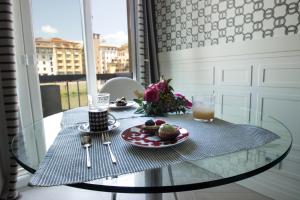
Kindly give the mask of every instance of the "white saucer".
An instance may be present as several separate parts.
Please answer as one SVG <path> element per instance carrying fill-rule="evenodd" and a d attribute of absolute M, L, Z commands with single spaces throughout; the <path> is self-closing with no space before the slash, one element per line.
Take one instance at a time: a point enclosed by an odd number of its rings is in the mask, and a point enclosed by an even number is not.
<path fill-rule="evenodd" d="M 120 126 L 120 122 L 118 121 L 116 121 L 116 123 L 112 125 L 108 126 L 108 130 L 104 131 L 100 131 L 94 132 L 95 131 L 90 131 L 89 124 L 88 122 L 82 123 L 78 126 L 78 130 L 81 132 L 86 133 L 100 133 L 112 131 L 116 129 Z"/>
<path fill-rule="evenodd" d="M 116 103 L 110 103 L 109 106 L 110 109 L 125 109 L 130 108 L 136 105 L 137 104 L 133 101 L 127 101 L 127 104 L 124 106 L 117 106 Z"/>

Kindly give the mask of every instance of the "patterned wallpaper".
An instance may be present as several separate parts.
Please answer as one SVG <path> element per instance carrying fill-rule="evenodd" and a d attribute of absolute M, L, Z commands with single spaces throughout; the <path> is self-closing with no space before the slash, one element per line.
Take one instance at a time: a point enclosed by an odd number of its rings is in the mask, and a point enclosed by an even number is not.
<path fill-rule="evenodd" d="M 243 41 L 288 35 L 299 34 L 300 24 L 300 0 L 155 0 L 155 8 L 158 48 L 158 52 L 172 51 L 177 50 L 229 43 L 239 41 Z"/>

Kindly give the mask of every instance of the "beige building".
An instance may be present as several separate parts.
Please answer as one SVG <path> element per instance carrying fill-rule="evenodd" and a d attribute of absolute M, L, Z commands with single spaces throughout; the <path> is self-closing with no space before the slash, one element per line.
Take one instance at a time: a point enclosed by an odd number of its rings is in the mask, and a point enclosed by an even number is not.
<path fill-rule="evenodd" d="M 130 71 L 129 66 L 129 55 L 128 44 L 125 44 L 123 45 L 117 49 L 117 56 L 118 62 L 120 66 L 117 68 L 117 72 L 128 72 Z"/>
<path fill-rule="evenodd" d="M 40 38 L 36 38 L 35 43 L 36 41 L 36 48 L 38 64 L 38 70 L 39 74 L 51 75 L 74 74 L 85 74 L 85 67 L 83 45 L 78 42 L 67 41 L 59 38 L 46 39 Z"/>
<path fill-rule="evenodd" d="M 127 72 L 129 72 L 129 58 L 128 47 L 127 43 L 116 49 L 116 57 L 111 60 L 107 65 L 110 73 Z"/>
<path fill-rule="evenodd" d="M 120 47 L 117 46 L 104 43 L 101 42 L 101 35 L 99 34 L 93 34 L 93 40 L 94 48 L 95 60 L 96 70 L 98 74 L 107 73 L 125 72 L 129 72 L 129 59 L 128 44 L 125 44 Z"/>
<path fill-rule="evenodd" d="M 102 73 L 115 73 L 115 70 L 111 68 L 109 68 L 110 64 L 114 61 L 113 60 L 117 58 L 117 46 L 106 44 L 101 44 L 100 47 L 100 54 L 102 58 L 102 61 L 101 65 L 102 69 Z"/>
<path fill-rule="evenodd" d="M 45 39 L 43 38 L 36 38 L 36 49 L 38 65 L 38 73 L 42 75 L 51 75 L 74 74 L 85 74 L 85 63 L 83 45 L 82 43 L 69 41 L 58 38 Z M 101 34 L 93 34 L 93 40 L 96 70 L 97 74 L 109 73 L 126 72 L 130 72 L 129 65 L 129 61 L 128 44 L 125 44 L 120 47 L 112 45 L 101 43 Z"/>

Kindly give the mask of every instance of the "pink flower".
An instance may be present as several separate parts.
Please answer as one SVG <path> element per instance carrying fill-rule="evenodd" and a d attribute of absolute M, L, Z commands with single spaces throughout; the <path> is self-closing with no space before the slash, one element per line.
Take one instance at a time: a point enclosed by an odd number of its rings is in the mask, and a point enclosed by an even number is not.
<path fill-rule="evenodd" d="M 184 100 L 186 104 L 185 103 L 185 107 L 191 109 L 192 107 L 192 102 L 190 102 L 187 98 L 186 100 L 185 96 L 179 93 L 175 93 L 175 96 L 178 98 L 180 98 Z"/>
<path fill-rule="evenodd" d="M 158 89 L 156 88 L 158 87 L 148 87 L 145 91 L 144 96 L 144 100 L 148 102 L 158 102 L 160 97 L 160 93 Z"/>
<path fill-rule="evenodd" d="M 155 84 L 155 85 L 158 89 L 159 91 L 164 92 L 167 90 L 168 86 L 168 84 L 166 80 L 161 80 L 161 81 Z"/>
<path fill-rule="evenodd" d="M 192 102 L 186 99 L 186 103 L 185 107 L 191 109 L 192 107 Z"/>
<path fill-rule="evenodd" d="M 183 96 L 183 95 L 179 93 L 175 93 L 175 96 L 181 98 L 185 98 L 185 96 Z"/>
<path fill-rule="evenodd" d="M 155 87 L 155 84 L 151 83 L 148 87 L 149 88 Z"/>

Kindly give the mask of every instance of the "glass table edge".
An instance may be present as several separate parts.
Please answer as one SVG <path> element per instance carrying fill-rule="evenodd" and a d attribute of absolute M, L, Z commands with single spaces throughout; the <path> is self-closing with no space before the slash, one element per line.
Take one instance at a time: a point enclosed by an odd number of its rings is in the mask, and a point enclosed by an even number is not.
<path fill-rule="evenodd" d="M 87 182 L 81 183 L 67 184 L 67 186 L 78 188 L 91 190 L 98 191 L 112 192 L 123 193 L 162 193 L 177 192 L 194 190 L 199 189 L 203 189 L 223 185 L 231 183 L 249 178 L 265 171 L 273 167 L 281 161 L 287 156 L 291 149 L 292 145 L 292 137 L 289 145 L 285 152 L 280 156 L 271 162 L 258 168 L 236 175 L 215 180 L 210 181 L 206 181 L 198 183 L 183 184 L 173 185 L 149 186 L 142 186 L 144 187 L 139 186 L 135 187 L 129 186 L 123 186 L 94 184 Z M 13 158 L 17 161 L 17 163 L 30 173 L 32 174 L 36 172 L 36 170 L 30 167 L 24 163 L 16 156 L 12 150 L 11 150 Z M 140 172 L 135 172 L 133 173 L 125 174 L 119 176 L 124 176 Z M 12 148 L 13 143 L 16 135 L 12 140 L 10 148 Z M 160 169 L 166 167 L 173 166 L 169 165 L 156 169 Z M 190 161 L 185 161 L 181 163 L 192 162 Z"/>

